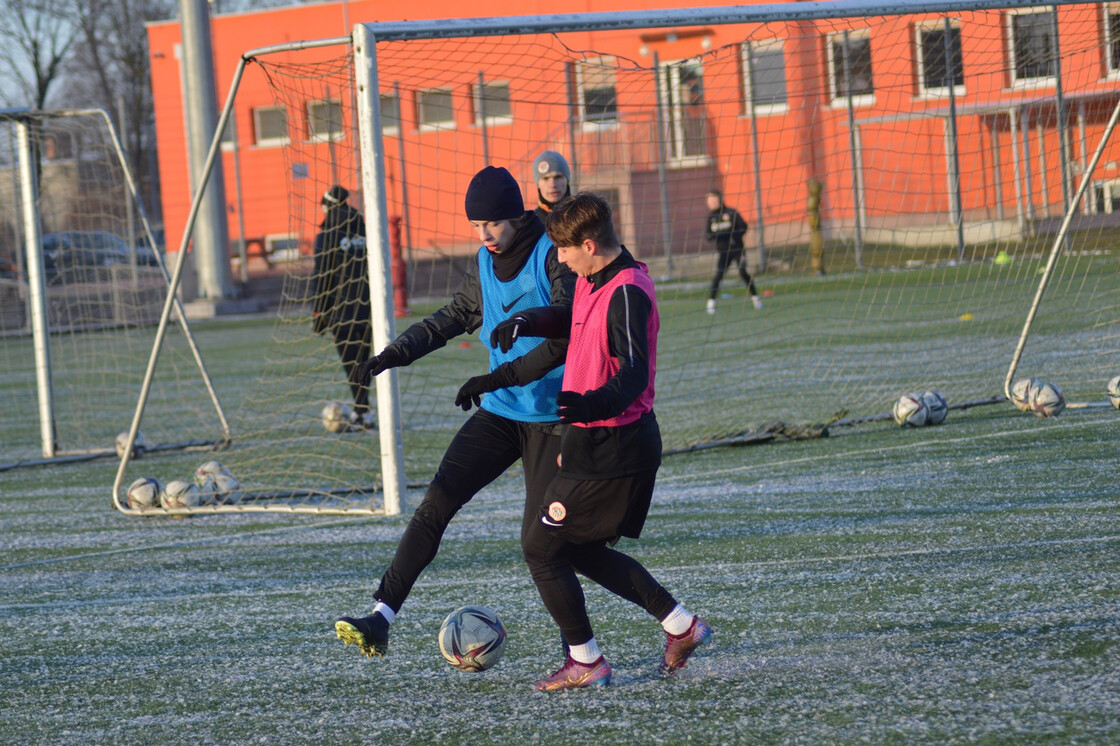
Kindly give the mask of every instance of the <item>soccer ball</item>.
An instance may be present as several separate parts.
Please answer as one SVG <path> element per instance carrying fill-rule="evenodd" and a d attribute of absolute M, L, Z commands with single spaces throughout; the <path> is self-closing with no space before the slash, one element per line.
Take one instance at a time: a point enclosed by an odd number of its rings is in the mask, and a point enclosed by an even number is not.
<path fill-rule="evenodd" d="M 503 623 L 494 611 L 484 606 L 466 606 L 455 610 L 444 621 L 439 632 L 439 646 L 444 659 L 453 667 L 466 672 L 480 672 L 490 668 L 499 662 L 504 652 L 507 634 Z"/>
<path fill-rule="evenodd" d="M 328 431 L 334 433 L 341 433 L 346 432 L 349 428 L 349 420 L 351 409 L 347 404 L 335 402 L 330 402 L 321 410 L 321 418 L 324 428 Z"/>
<path fill-rule="evenodd" d="M 223 474 L 231 474 L 228 468 L 218 461 L 214 460 L 210 460 L 202 464 L 195 470 L 193 478 L 196 484 L 201 487 L 203 482 L 208 478 L 220 473 Z"/>
<path fill-rule="evenodd" d="M 155 507 L 160 504 L 160 496 L 164 488 L 162 484 L 158 479 L 150 477 L 144 477 L 136 480 L 128 487 L 126 494 L 126 503 L 129 508 L 140 510 Z"/>
<path fill-rule="evenodd" d="M 1033 391 L 1039 387 L 1040 383 L 1036 378 L 1023 378 L 1016 381 L 1011 387 L 1010 396 L 1011 401 L 1018 410 L 1025 412 L 1031 412 L 1031 407 L 1030 400 Z"/>
<path fill-rule="evenodd" d="M 928 411 L 926 425 L 939 425 L 946 419 L 948 411 L 948 405 L 946 400 L 939 392 L 932 390 L 926 390 L 921 397 L 926 406 Z"/>
<path fill-rule="evenodd" d="M 1032 390 L 1030 402 L 1031 409 L 1038 417 L 1053 417 L 1058 415 L 1064 410 L 1066 403 L 1060 388 L 1051 383 L 1044 383 Z"/>
<path fill-rule="evenodd" d="M 919 427 L 927 423 L 929 410 L 923 398 L 917 394 L 909 393 L 901 396 L 895 403 L 892 410 L 893 418 L 898 425 L 903 426 Z"/>
<path fill-rule="evenodd" d="M 235 504 L 241 500 L 240 482 L 227 471 L 213 473 L 205 477 L 199 485 L 201 503 L 205 505 L 214 504 Z"/>
<path fill-rule="evenodd" d="M 1110 380 L 1107 385 L 1106 390 L 1107 395 L 1110 401 L 1115 408 L 1120 409 L 1120 374 Z"/>
<path fill-rule="evenodd" d="M 140 458 L 147 450 L 146 440 L 142 432 L 138 431 L 132 448 L 131 458 Z M 129 431 L 123 431 L 118 433 L 115 439 L 115 449 L 118 457 L 123 458 L 128 440 Z"/>
<path fill-rule="evenodd" d="M 198 507 L 201 503 L 199 486 L 191 481 L 178 479 L 169 482 L 160 494 L 160 505 L 165 508 Z"/>

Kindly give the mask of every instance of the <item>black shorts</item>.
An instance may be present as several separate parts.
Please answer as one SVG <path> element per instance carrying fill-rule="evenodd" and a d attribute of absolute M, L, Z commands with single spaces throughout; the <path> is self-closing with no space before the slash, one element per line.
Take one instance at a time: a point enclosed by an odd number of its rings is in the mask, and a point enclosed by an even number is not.
<path fill-rule="evenodd" d="M 569 543 L 580 544 L 602 540 L 615 540 L 621 536 L 638 538 L 644 525 L 652 497 L 657 468 L 634 475 L 599 480 L 575 479 L 559 473 L 552 479 L 540 510 L 540 520 L 543 525 L 556 532 Z"/>

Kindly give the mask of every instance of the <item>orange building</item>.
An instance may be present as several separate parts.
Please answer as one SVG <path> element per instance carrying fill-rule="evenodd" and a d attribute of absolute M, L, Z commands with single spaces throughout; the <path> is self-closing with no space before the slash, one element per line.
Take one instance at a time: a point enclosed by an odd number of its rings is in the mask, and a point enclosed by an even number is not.
<path fill-rule="evenodd" d="M 716 186 L 752 223 L 752 237 L 760 244 L 805 243 L 807 182 L 823 184 L 821 215 L 826 234 L 919 244 L 952 244 L 959 229 L 969 242 L 1026 232 L 1042 218 L 1061 216 L 1120 92 L 1120 12 L 1106 4 L 1079 4 L 953 14 L 896 16 L 584 32 L 499 46 L 496 41 L 434 40 L 378 50 L 389 213 L 406 214 L 408 245 L 454 247 L 474 244 L 459 207 L 466 180 L 487 161 L 508 166 L 521 181 L 529 206 L 535 193 L 527 165 L 545 147 L 565 152 L 573 166 L 575 187 L 604 191 L 616 206 L 624 239 L 646 254 L 693 253 L 703 248 L 698 228 L 705 191 Z M 330 170 L 290 163 L 284 147 L 297 140 L 314 165 L 348 159 L 323 122 L 344 131 L 354 126 L 340 88 L 308 86 L 303 100 L 277 101 L 264 75 L 245 75 L 234 108 L 243 198 L 237 205 L 232 151 L 223 155 L 231 228 L 276 249 L 310 245 L 314 222 L 293 225 L 289 200 L 294 169 L 306 182 L 310 202 L 332 181 Z M 398 20 L 402 10 L 369 0 L 354 0 L 214 17 L 211 26 L 219 96 L 224 97 L 238 59 L 245 50 L 304 40 L 347 36 L 355 23 Z M 165 226 L 171 247 L 181 235 L 190 203 L 177 22 L 148 27 Z M 1120 206 L 1119 147 L 1108 145 L 1081 212 L 1108 214 Z M 527 16 L 679 7 L 671 1 L 590 0 L 561 8 L 536 2 L 518 3 L 512 14 Z M 407 9 L 410 20 L 512 15 L 509 4 L 485 0 L 467 6 L 447 0 L 431 0 Z M 340 56 L 338 49 L 321 52 L 323 61 Z M 480 117 L 480 101 L 492 108 Z"/>

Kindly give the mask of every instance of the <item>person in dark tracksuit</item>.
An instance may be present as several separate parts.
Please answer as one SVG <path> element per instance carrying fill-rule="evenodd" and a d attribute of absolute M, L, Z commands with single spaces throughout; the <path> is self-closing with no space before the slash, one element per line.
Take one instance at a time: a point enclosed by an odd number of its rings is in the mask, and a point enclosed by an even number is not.
<path fill-rule="evenodd" d="M 444 531 L 458 510 L 483 488 L 521 459 L 526 490 L 522 535 L 537 516 L 541 497 L 557 470 L 560 447 L 560 429 L 556 400 L 563 372 L 567 340 L 533 340 L 526 338 L 501 351 L 490 344 L 490 372 L 465 381 L 454 402 L 465 411 L 478 407 L 452 439 L 420 505 L 416 509 L 374 596 L 376 603 L 370 616 L 341 618 L 334 624 L 338 638 L 355 644 L 369 657 L 387 654 L 389 627 L 424 568 L 435 558 Z M 575 276 L 557 260 L 556 252 L 535 212 L 525 210 L 519 186 L 507 169 L 488 166 L 474 176 L 465 195 L 466 215 L 483 244 L 450 302 L 427 318 L 410 326 L 382 351 L 356 368 L 354 380 L 365 385 L 372 376 L 394 367 L 404 366 L 444 346 L 454 337 L 479 330 L 484 343 L 490 342 L 493 329 L 510 314 L 530 307 L 571 304 Z"/>
<path fill-rule="evenodd" d="M 331 333 L 342 364 L 349 380 L 358 365 L 369 357 L 372 335 L 365 225 L 361 214 L 348 204 L 349 191 L 335 184 L 320 198 L 324 216 L 314 243 L 313 294 L 313 327 L 316 334 Z M 373 428 L 373 417 L 370 411 L 368 386 L 351 381 L 353 408 L 350 415 L 350 427 L 357 429 Z"/>
<path fill-rule="evenodd" d="M 748 229 L 748 224 L 737 210 L 723 203 L 723 194 L 717 190 L 711 190 L 706 197 L 707 206 L 710 211 L 706 219 L 705 239 L 709 242 L 715 242 L 717 250 L 717 267 L 711 283 L 709 296 L 706 309 L 709 314 L 715 314 L 716 301 L 723 276 L 733 261 L 737 264 L 739 276 L 749 290 L 755 309 L 762 309 L 762 304 L 753 279 L 747 270 L 744 249 L 743 238 Z"/>
<path fill-rule="evenodd" d="M 653 281 L 647 270 L 617 240 L 609 205 L 600 197 L 584 191 L 555 207 L 545 226 L 560 258 L 578 276 L 572 305 L 529 309 L 499 324 L 493 335 L 500 350 L 528 337 L 568 338 L 562 390 L 556 395 L 563 428 L 560 465 L 523 540 L 523 552 L 541 597 L 567 643 L 567 660 L 559 670 L 534 685 L 537 690 L 550 691 L 609 684 L 612 673 L 594 638 L 577 572 L 646 610 L 660 622 L 668 637 L 660 671 L 667 676 L 684 667 L 694 650 L 708 641 L 713 631 L 703 620 L 687 611 L 638 561 L 612 548 L 621 536 L 638 538 L 645 522 L 661 457 L 662 443 L 653 405 L 659 318 Z"/>

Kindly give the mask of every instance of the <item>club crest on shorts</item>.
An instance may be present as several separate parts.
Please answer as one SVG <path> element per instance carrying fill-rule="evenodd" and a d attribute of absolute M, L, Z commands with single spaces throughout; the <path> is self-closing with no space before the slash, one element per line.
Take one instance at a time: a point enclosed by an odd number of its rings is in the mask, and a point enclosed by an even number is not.
<path fill-rule="evenodd" d="M 548 507 L 546 511 L 547 515 L 542 517 L 542 521 L 547 525 L 554 526 L 559 526 L 566 516 L 566 509 L 563 504 L 558 501 L 554 501 Z"/>

